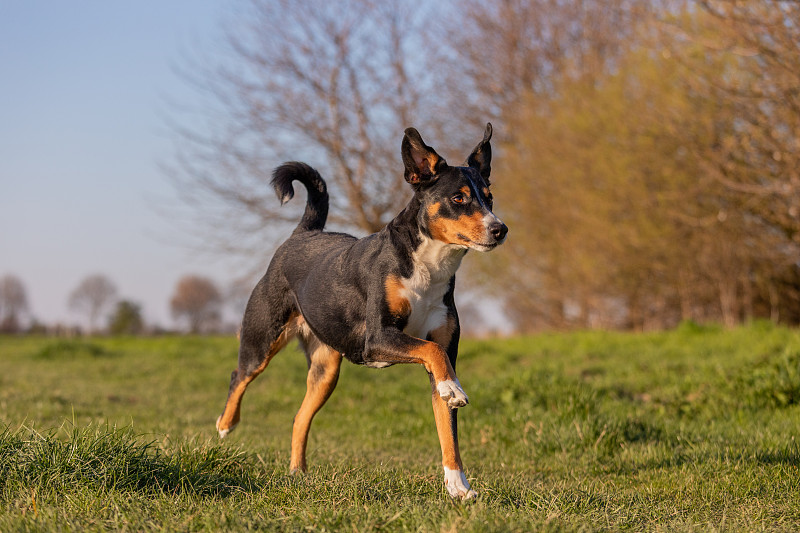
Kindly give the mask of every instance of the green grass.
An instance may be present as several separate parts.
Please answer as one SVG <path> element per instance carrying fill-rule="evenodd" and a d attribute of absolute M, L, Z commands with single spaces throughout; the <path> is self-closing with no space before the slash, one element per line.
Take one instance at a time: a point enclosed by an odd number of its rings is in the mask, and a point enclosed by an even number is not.
<path fill-rule="evenodd" d="M 288 470 L 292 418 L 304 394 L 305 360 L 293 348 L 279 355 L 247 391 L 240 427 L 223 442 L 217 439 L 213 424 L 222 407 L 236 356 L 235 338 L 88 339 L 0 338 L 0 531 L 173 530 L 181 531 L 252 530 L 311 531 L 534 531 L 654 530 L 795 531 L 800 530 L 800 333 L 759 323 L 733 330 L 685 324 L 675 332 L 647 334 L 591 332 L 463 343 L 457 370 L 472 403 L 460 412 L 460 440 L 468 477 L 481 497 L 467 504 L 452 502 L 444 492 L 427 378 L 422 368 L 407 366 L 373 370 L 345 364 L 336 392 L 314 421 L 309 446 L 309 474 L 291 477 Z"/>

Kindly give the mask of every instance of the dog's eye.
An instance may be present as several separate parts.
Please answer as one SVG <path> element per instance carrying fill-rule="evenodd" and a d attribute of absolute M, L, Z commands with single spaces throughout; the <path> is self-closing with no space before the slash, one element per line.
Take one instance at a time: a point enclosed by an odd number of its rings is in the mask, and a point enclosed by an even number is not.
<path fill-rule="evenodd" d="M 461 194 L 455 194 L 451 199 L 452 202 L 458 204 L 464 204 L 468 203 L 469 200 L 465 195 Z"/>

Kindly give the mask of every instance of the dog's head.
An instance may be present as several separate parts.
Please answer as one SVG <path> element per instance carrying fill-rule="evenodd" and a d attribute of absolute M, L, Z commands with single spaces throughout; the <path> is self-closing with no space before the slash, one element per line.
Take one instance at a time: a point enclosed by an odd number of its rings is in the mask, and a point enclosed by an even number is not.
<path fill-rule="evenodd" d="M 406 181 L 411 184 L 422 207 L 420 213 L 420 227 L 429 237 L 449 244 L 480 251 L 489 251 L 504 242 L 508 228 L 492 211 L 493 207 L 489 180 L 490 174 L 492 125 L 487 123 L 483 139 L 474 149 L 463 166 L 449 166 L 444 159 L 425 143 L 415 128 L 406 129 L 401 149 Z"/>

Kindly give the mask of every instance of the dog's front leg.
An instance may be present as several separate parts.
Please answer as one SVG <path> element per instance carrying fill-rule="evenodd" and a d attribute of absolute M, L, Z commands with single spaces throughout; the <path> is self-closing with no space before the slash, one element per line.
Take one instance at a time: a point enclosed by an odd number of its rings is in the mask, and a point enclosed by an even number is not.
<path fill-rule="evenodd" d="M 441 447 L 445 486 L 451 497 L 465 500 L 477 497 L 476 491 L 472 490 L 466 478 L 459 450 L 457 419 L 458 411 L 449 407 L 438 392 L 436 385 L 431 377 L 432 401 L 437 431 Z M 455 370 L 460 333 L 456 311 L 454 306 L 450 312 L 447 322 L 441 327 L 430 332 L 429 339 L 443 347 L 446 351 L 450 364 Z"/>
<path fill-rule="evenodd" d="M 422 340 L 400 333 L 385 330 L 368 344 L 368 349 L 365 354 L 365 360 L 372 362 L 401 363 L 418 363 L 423 365 L 429 373 L 432 390 L 432 400 L 437 432 L 441 446 L 445 485 L 449 494 L 454 498 L 463 499 L 475 498 L 478 494 L 471 489 L 464 473 L 459 451 L 457 432 L 457 408 L 468 404 L 468 399 L 457 379 L 451 360 L 454 362 L 457 349 L 457 337 L 454 342 L 442 343 Z M 441 345 L 449 346 L 447 351 Z M 453 352 L 452 359 L 448 352 Z"/>
<path fill-rule="evenodd" d="M 431 377 L 432 393 L 432 401 L 437 431 L 442 451 L 442 463 L 444 471 L 444 482 L 447 490 L 451 497 L 465 500 L 474 498 L 478 495 L 470 486 L 465 476 L 459 450 L 457 430 L 457 410 L 449 407 L 437 392 L 435 385 Z"/>
<path fill-rule="evenodd" d="M 436 391 L 441 399 L 451 408 L 463 407 L 469 403 L 467 395 L 462 389 L 448 356 L 444 349 L 437 343 L 412 337 L 392 328 L 387 328 L 369 338 L 364 355 L 364 360 L 373 363 L 411 363 L 422 364 L 431 377 Z"/>

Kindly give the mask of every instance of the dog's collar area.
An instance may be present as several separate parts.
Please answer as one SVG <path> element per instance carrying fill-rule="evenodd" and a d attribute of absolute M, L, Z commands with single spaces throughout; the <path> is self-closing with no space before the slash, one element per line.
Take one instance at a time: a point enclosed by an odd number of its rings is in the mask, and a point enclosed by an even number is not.
<path fill-rule="evenodd" d="M 415 268 L 424 267 L 429 274 L 432 280 L 448 280 L 453 276 L 460 266 L 461 261 L 468 250 L 468 247 L 458 244 L 452 244 L 443 242 L 424 235 L 420 233 L 420 244 L 414 252 L 412 257 Z"/>

